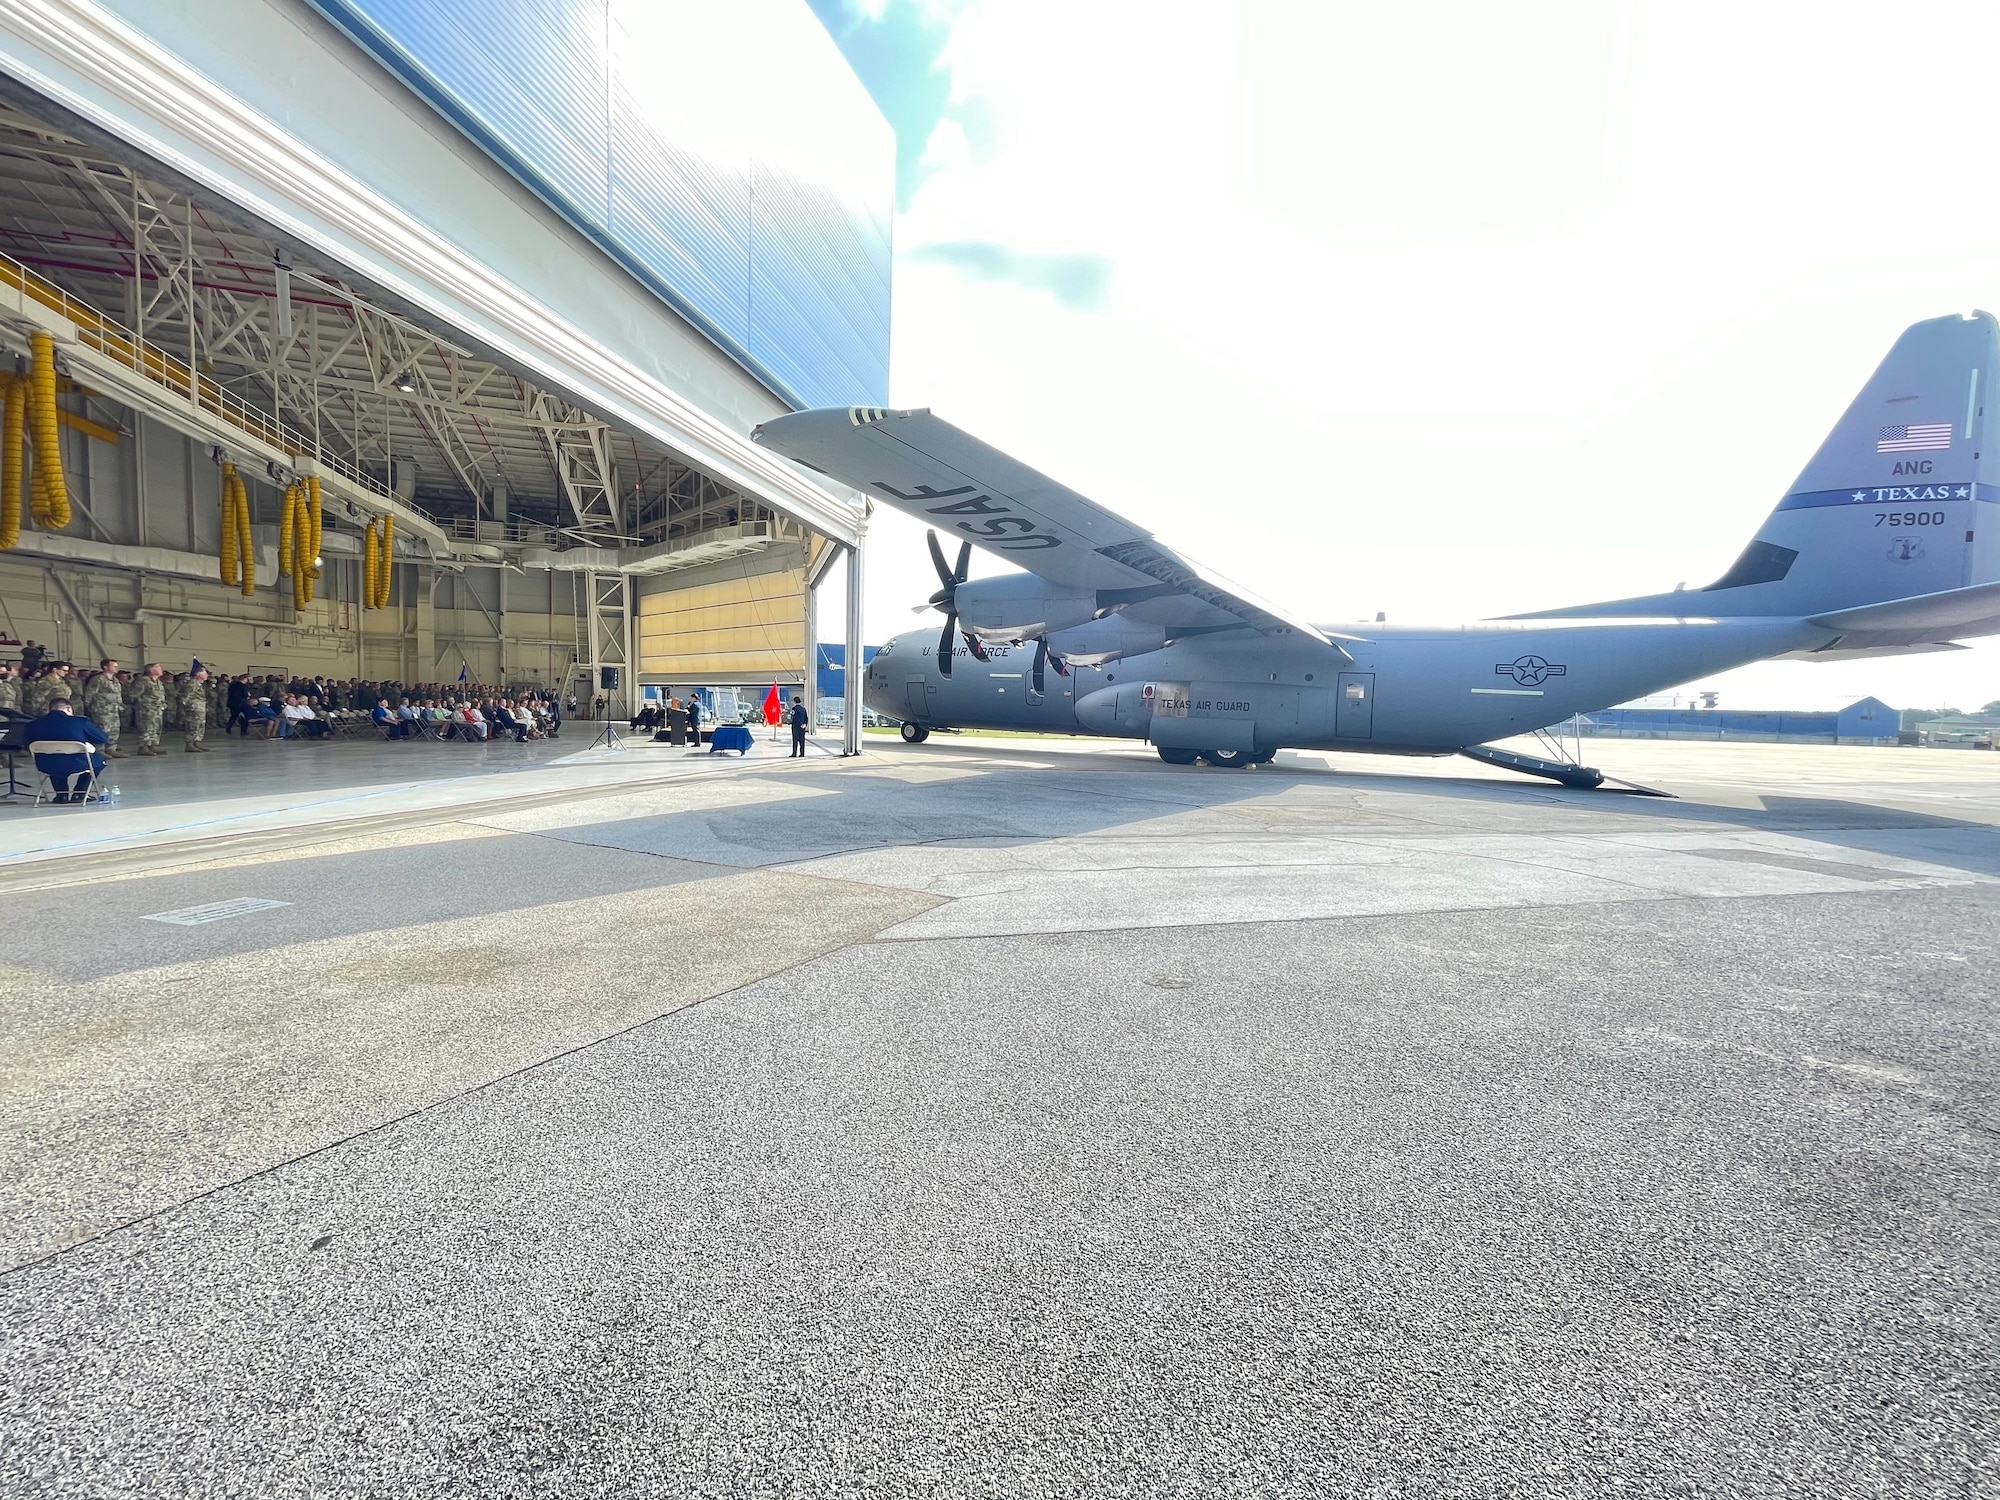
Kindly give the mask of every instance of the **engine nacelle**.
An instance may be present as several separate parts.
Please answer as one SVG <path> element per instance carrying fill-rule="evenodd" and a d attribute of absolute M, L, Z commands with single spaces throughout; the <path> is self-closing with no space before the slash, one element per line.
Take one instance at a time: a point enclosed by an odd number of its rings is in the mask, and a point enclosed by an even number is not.
<path fill-rule="evenodd" d="M 1140 655 L 1161 649 L 1166 641 L 1163 627 L 1133 621 L 1123 614 L 1112 614 L 1048 635 L 1050 649 L 1065 660 L 1086 666 L 1100 665 L 1129 656 Z"/>
<path fill-rule="evenodd" d="M 955 595 L 961 625 L 979 636 L 995 639 L 1026 639 L 1065 630 L 1091 620 L 1096 608 L 1094 595 L 1069 593 L 1032 574 L 1010 574 L 958 584 Z"/>

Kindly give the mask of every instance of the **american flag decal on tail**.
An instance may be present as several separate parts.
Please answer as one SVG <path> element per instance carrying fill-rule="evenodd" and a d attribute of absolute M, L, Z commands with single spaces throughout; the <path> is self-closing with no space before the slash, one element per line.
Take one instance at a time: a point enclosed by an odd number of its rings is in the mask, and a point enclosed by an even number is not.
<path fill-rule="evenodd" d="M 1916 451 L 1949 450 L 1952 438 L 1952 424 L 1948 422 L 1887 425 L 1882 427 L 1876 447 L 1878 454 Z"/>

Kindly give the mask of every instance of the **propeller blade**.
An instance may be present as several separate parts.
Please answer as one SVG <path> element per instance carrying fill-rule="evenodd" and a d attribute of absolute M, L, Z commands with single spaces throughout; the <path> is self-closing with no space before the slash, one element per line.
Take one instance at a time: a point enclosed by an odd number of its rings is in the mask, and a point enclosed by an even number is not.
<path fill-rule="evenodd" d="M 936 570 L 944 589 L 951 590 L 959 580 L 948 568 L 935 531 L 927 531 L 926 536 L 928 548 Z"/>
<path fill-rule="evenodd" d="M 969 565 L 972 552 L 972 544 L 966 540 L 961 545 L 956 567 L 950 580 L 953 586 L 964 583 L 969 575 Z"/>
<path fill-rule="evenodd" d="M 941 676 L 949 678 L 952 672 L 952 660 L 957 624 L 957 617 L 955 613 L 948 613 L 939 641 L 937 653 L 939 671 Z"/>
<path fill-rule="evenodd" d="M 965 631 L 963 635 L 969 651 L 978 660 L 983 663 L 991 660 L 982 641 L 972 631 Z"/>
<path fill-rule="evenodd" d="M 1060 656 L 1051 652 L 1049 658 L 1050 663 L 1054 666 L 1059 676 L 1066 677 L 1070 675 L 1070 669 L 1068 663 Z"/>
<path fill-rule="evenodd" d="M 1044 670 L 1049 658 L 1049 650 L 1046 638 L 1038 638 L 1032 668 L 1031 683 L 1033 691 L 1039 696 L 1044 690 Z"/>

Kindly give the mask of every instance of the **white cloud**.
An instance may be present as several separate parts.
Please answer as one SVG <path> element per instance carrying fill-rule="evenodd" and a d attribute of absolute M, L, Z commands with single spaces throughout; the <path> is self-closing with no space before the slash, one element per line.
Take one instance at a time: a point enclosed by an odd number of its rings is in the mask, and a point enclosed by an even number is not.
<path fill-rule="evenodd" d="M 1030 257 L 1095 256 L 1111 263 L 1107 300 L 1097 312 L 906 254 L 897 268 L 893 401 L 938 412 L 1156 530 L 1230 576 L 1317 619 L 1458 618 L 1701 583 L 1724 569 L 1906 323 L 2000 300 L 2000 200 L 1988 192 L 1987 60 L 2000 40 L 2000 10 L 1971 4 L 1906 6 L 1890 26 L 1873 7 L 1653 4 L 1202 5 L 973 0 L 956 19 L 946 55 L 956 95 L 992 132 L 978 152 L 951 121 L 929 143 L 934 168 L 896 227 L 899 248 L 984 241 Z M 1896 704 L 2000 698 L 2000 647 L 1840 667 L 1765 664 L 1723 681 L 1726 704 L 1811 707 L 1874 692 Z M 871 549 L 870 639 L 911 627 L 909 608 L 935 588 L 915 526 L 884 516 Z"/>

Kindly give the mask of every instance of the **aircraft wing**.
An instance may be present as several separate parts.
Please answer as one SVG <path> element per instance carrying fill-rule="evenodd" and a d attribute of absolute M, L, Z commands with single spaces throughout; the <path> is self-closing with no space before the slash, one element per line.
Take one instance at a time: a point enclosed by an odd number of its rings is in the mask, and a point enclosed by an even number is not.
<path fill-rule="evenodd" d="M 1291 633 L 1330 645 L 1328 635 L 1251 595 L 1161 544 L 1152 534 L 925 411 L 857 407 L 808 410 L 765 421 L 751 436 L 774 451 L 931 525 L 946 535 L 968 540 L 1063 588 L 1097 594 L 1101 607 L 1137 608 L 1175 629 L 1206 631 L 1248 627 L 1271 635 Z"/>

